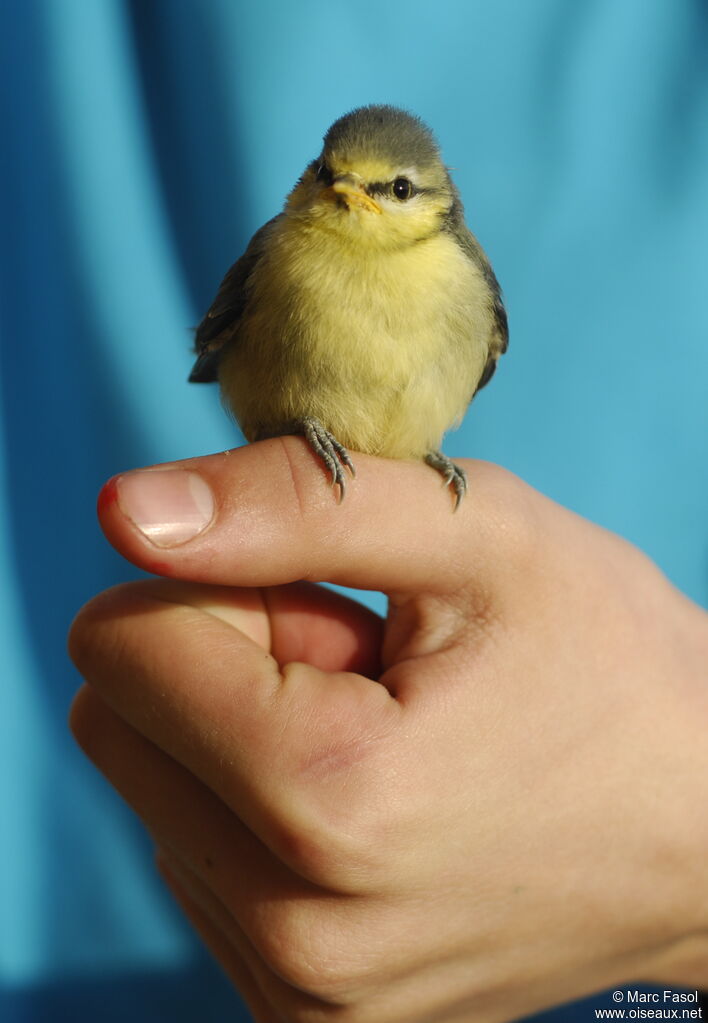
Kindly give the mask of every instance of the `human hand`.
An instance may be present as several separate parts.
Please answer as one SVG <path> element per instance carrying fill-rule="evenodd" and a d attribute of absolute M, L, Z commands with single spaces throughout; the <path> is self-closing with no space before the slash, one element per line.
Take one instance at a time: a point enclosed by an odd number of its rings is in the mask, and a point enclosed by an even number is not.
<path fill-rule="evenodd" d="M 126 475 L 104 491 L 100 518 L 109 539 L 128 559 L 171 578 L 131 584 L 101 594 L 79 613 L 71 634 L 71 654 L 87 682 L 74 703 L 72 726 L 84 750 L 140 815 L 157 842 L 161 868 L 184 910 L 240 989 L 258 1022 L 336 1020 L 379 1023 L 507 1020 L 632 979 L 693 987 L 708 985 L 708 882 L 705 874 L 708 628 L 705 613 L 677 593 L 649 561 L 629 544 L 569 513 L 494 465 L 467 463 L 472 492 L 454 516 L 434 474 L 424 466 L 357 456 L 358 482 L 338 507 L 301 439 L 283 438 L 149 472 Z M 360 606 L 313 584 L 314 579 L 385 591 L 391 603 L 386 625 Z M 177 493 L 186 469 L 198 473 L 197 506 L 209 514 L 204 482 L 213 492 L 214 518 L 194 539 L 199 517 Z M 171 536 L 155 525 L 172 510 L 181 526 Z M 147 539 L 129 515 L 152 524 Z"/>

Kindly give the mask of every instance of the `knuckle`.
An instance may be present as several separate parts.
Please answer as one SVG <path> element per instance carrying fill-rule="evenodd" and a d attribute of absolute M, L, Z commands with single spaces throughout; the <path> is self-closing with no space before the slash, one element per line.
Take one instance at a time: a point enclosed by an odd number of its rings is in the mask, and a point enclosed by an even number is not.
<path fill-rule="evenodd" d="M 129 641 L 129 631 L 120 626 L 137 606 L 142 605 L 154 589 L 149 581 L 122 584 L 105 591 L 93 598 L 79 610 L 70 628 L 68 636 L 68 650 L 70 658 L 83 676 L 89 677 L 98 670 L 119 660 L 124 653 Z"/>
<path fill-rule="evenodd" d="M 504 554 L 519 559 L 524 559 L 534 554 L 538 549 L 540 534 L 540 511 L 538 504 L 540 496 L 519 478 L 505 470 L 495 468 L 494 478 L 487 495 L 491 537 L 497 550 L 501 548 Z"/>
<path fill-rule="evenodd" d="M 88 686 L 83 686 L 75 696 L 70 709 L 69 718 L 69 727 L 75 739 L 85 753 L 92 757 L 92 751 L 100 746 L 100 729 L 98 725 L 101 715 L 96 713 L 100 708 L 99 699 Z"/>
<path fill-rule="evenodd" d="M 300 876 L 322 888 L 341 894 L 360 894 L 373 886 L 380 872 L 375 837 L 369 824 L 369 814 L 349 806 L 346 810 L 336 814 L 329 813 L 326 820 L 313 809 L 310 815 L 311 819 L 306 822 L 301 820 L 281 823 L 277 843 L 281 855 Z"/>
<path fill-rule="evenodd" d="M 369 957 L 353 938 L 351 928 L 333 911 L 331 903 L 303 898 L 271 906 L 259 921 L 258 933 L 252 936 L 259 953 L 270 970 L 291 987 L 323 1002 L 341 1005 L 349 1000 L 353 990 L 365 984 L 372 968 Z"/>
<path fill-rule="evenodd" d="M 105 657 L 106 647 L 104 640 L 105 624 L 113 615 L 113 589 L 97 595 L 80 609 L 71 625 L 68 637 L 68 652 L 74 664 L 82 675 L 90 675 L 97 662 Z"/>

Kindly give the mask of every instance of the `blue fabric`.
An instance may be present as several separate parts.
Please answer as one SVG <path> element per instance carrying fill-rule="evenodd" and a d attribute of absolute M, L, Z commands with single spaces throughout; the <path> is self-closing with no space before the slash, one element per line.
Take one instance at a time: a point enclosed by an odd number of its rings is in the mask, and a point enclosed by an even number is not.
<path fill-rule="evenodd" d="M 2 282 L 0 286 L 1 477 L 5 500 L 0 511 L 2 710 L 0 717 L 0 796 L 3 818 L 0 882 L 0 1019 L 51 1020 L 240 1018 L 236 997 L 204 957 L 155 877 L 147 844 L 138 826 L 72 747 L 64 720 L 77 679 L 64 654 L 65 633 L 75 609 L 95 592 L 134 574 L 102 541 L 92 507 L 103 479 L 123 468 L 218 450 L 239 441 L 212 388 L 187 386 L 192 326 L 204 312 L 223 273 L 259 225 L 276 211 L 331 121 L 350 107 L 377 100 L 409 107 L 434 126 L 466 202 L 469 222 L 487 249 L 505 290 L 511 325 L 511 350 L 446 451 L 498 460 L 553 497 L 638 543 L 693 599 L 708 603 L 708 478 L 706 474 L 708 335 L 705 271 L 708 242 L 708 7 L 699 0 L 533 0 L 407 1 L 404 5 L 361 0 L 353 7 L 316 2 L 208 0 L 9 0 L 0 14 Z"/>

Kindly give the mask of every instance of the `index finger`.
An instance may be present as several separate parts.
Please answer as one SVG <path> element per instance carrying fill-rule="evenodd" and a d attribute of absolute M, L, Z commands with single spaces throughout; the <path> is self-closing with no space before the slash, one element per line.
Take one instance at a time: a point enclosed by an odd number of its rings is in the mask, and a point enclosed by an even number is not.
<path fill-rule="evenodd" d="M 348 489 L 346 499 L 339 504 L 325 474 L 302 439 L 290 436 L 268 440 L 219 454 L 180 461 L 116 476 L 106 484 L 99 499 L 99 519 L 110 542 L 128 559 L 150 572 L 193 581 L 245 586 L 272 586 L 303 579 L 385 591 L 441 591 L 461 585 L 471 572 L 485 573 L 491 548 L 505 531 L 500 493 L 515 478 L 489 463 L 465 461 L 471 492 L 454 514 L 451 494 L 441 486 L 440 476 L 425 464 L 356 455 L 357 478 Z"/>

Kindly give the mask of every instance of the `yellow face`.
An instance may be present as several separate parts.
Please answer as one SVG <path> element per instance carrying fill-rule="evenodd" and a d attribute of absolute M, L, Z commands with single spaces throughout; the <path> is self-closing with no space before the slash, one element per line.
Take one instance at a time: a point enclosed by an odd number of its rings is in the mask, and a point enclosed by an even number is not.
<path fill-rule="evenodd" d="M 286 214 L 312 227 L 339 234 L 344 242 L 371 249 L 386 250 L 403 248 L 436 234 L 454 199 L 453 189 L 446 171 L 442 164 L 425 167 L 395 166 L 387 161 L 329 153 L 309 165 L 288 198 L 285 209 Z"/>

